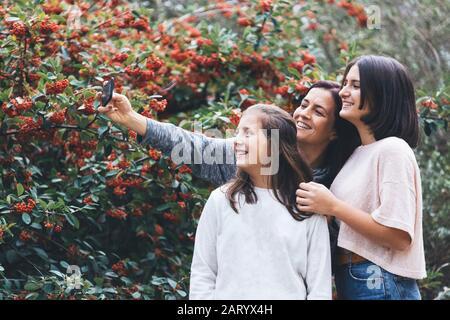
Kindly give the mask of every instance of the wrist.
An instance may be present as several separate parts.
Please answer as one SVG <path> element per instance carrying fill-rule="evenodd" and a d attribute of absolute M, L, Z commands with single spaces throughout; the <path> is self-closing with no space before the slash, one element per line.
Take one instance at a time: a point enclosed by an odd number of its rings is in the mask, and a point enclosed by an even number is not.
<path fill-rule="evenodd" d="M 140 114 L 133 110 L 133 111 L 129 112 L 125 117 L 123 125 L 130 129 L 134 131 L 138 134 L 142 136 L 145 136 L 147 128 L 147 122 L 146 117 Z"/>
<path fill-rule="evenodd" d="M 331 214 L 337 218 L 340 219 L 342 218 L 342 212 L 346 211 L 344 209 L 345 203 L 342 201 L 338 199 L 335 199 L 334 203 L 331 209 Z"/>

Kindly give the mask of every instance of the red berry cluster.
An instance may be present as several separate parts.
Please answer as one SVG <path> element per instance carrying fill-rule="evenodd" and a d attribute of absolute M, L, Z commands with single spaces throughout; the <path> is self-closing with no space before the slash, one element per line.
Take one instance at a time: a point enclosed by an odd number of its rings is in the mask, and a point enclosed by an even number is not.
<path fill-rule="evenodd" d="M 306 92 L 310 89 L 301 82 L 299 80 L 295 85 L 295 90 L 298 92 L 302 94 L 306 94 Z"/>
<path fill-rule="evenodd" d="M 170 54 L 170 58 L 174 60 L 179 63 L 180 63 L 190 58 L 195 55 L 195 52 L 190 50 L 188 50 L 184 51 L 178 48 L 180 47 L 175 44 L 173 49 Z"/>
<path fill-rule="evenodd" d="M 66 116 L 67 108 L 63 109 L 65 110 L 53 112 L 49 118 L 50 121 L 55 124 L 63 124 L 65 121 Z"/>
<path fill-rule="evenodd" d="M 144 110 L 141 112 L 139 113 L 142 115 L 148 118 L 153 119 L 154 117 L 152 112 L 149 108 L 145 107 L 144 106 Z"/>
<path fill-rule="evenodd" d="M 272 0 L 260 0 L 259 3 L 260 9 L 261 7 L 262 12 L 266 12 L 270 11 L 272 4 Z"/>
<path fill-rule="evenodd" d="M 57 23 L 49 21 L 49 19 L 48 18 L 41 22 L 40 29 L 42 34 L 50 34 L 58 31 L 59 29 L 59 27 Z"/>
<path fill-rule="evenodd" d="M 231 115 L 229 117 L 230 120 L 233 125 L 238 126 L 239 122 L 240 122 L 241 114 L 240 110 L 236 109 L 234 109 L 231 111 Z"/>
<path fill-rule="evenodd" d="M 124 170 L 130 167 L 130 162 L 125 159 L 121 160 L 118 164 L 118 167 L 123 170 Z"/>
<path fill-rule="evenodd" d="M 204 38 L 198 38 L 196 42 L 197 42 L 197 46 L 201 47 L 204 46 L 211 46 L 213 44 L 212 40 Z"/>
<path fill-rule="evenodd" d="M 123 20 L 119 21 L 116 23 L 117 27 L 122 29 L 125 28 L 132 28 L 136 29 L 140 31 L 150 31 L 149 23 L 148 18 L 144 17 L 140 17 L 139 19 L 136 19 L 131 12 L 128 12 L 123 15 Z"/>
<path fill-rule="evenodd" d="M 155 161 L 159 160 L 161 156 L 161 152 L 155 149 L 151 148 L 150 148 L 148 152 L 149 155 L 151 159 L 155 160 Z"/>
<path fill-rule="evenodd" d="M 78 246 L 74 244 L 72 244 L 68 246 L 67 251 L 67 255 L 70 257 L 75 257 L 80 255 L 80 250 Z"/>
<path fill-rule="evenodd" d="M 22 122 L 19 126 L 19 129 L 20 133 L 24 134 L 38 129 L 41 128 L 42 124 L 42 118 L 39 118 L 38 121 L 36 121 L 32 118 L 34 117 L 19 116 L 19 118 L 23 123 Z"/>
<path fill-rule="evenodd" d="M 342 8 L 346 9 L 348 15 L 351 16 L 357 17 L 358 22 L 361 27 L 365 27 L 367 24 L 367 20 L 368 18 L 364 10 L 364 7 L 360 5 L 355 4 L 346 0 L 341 0 L 337 5 Z"/>
<path fill-rule="evenodd" d="M 160 100 L 155 99 L 151 99 L 149 106 L 151 109 L 157 112 L 162 112 L 166 109 L 167 105 L 167 101 L 166 99 Z"/>
<path fill-rule="evenodd" d="M 141 217 L 143 216 L 143 212 L 141 208 L 134 208 L 132 211 L 132 216 L 137 217 Z"/>
<path fill-rule="evenodd" d="M 424 107 L 432 109 L 436 109 L 438 108 L 438 104 L 437 103 L 432 100 L 434 99 L 428 99 L 424 101 L 420 104 Z"/>
<path fill-rule="evenodd" d="M 192 173 L 192 169 L 186 165 L 182 165 L 178 170 L 179 173 L 182 174 L 190 174 Z"/>
<path fill-rule="evenodd" d="M 190 65 L 191 69 L 198 69 L 195 67 L 201 67 L 210 69 L 211 68 L 215 68 L 220 67 L 220 64 L 218 59 L 218 55 L 217 53 L 213 53 L 210 57 L 206 56 L 197 55 L 193 56 L 192 61 L 193 64 Z"/>
<path fill-rule="evenodd" d="M 93 204 L 93 201 L 91 196 L 88 196 L 83 199 L 83 203 L 88 205 Z"/>
<path fill-rule="evenodd" d="M 130 23 L 130 27 L 136 29 L 140 31 L 150 31 L 149 22 L 147 18 L 146 17 L 142 17 Z"/>
<path fill-rule="evenodd" d="M 119 176 L 119 177 L 111 179 L 106 182 L 106 185 L 111 188 L 121 187 L 130 188 L 140 188 L 142 187 L 143 179 L 138 177 L 134 177 L 126 179 L 123 178 Z"/>
<path fill-rule="evenodd" d="M 96 113 L 95 106 L 94 108 L 95 97 L 90 97 L 85 100 L 81 106 L 77 108 L 77 112 L 78 111 L 86 115 L 90 115 Z"/>
<path fill-rule="evenodd" d="M 89 158 L 93 156 L 93 151 L 97 149 L 98 140 L 93 139 L 91 140 L 86 140 L 82 141 L 80 134 L 81 133 L 73 130 L 70 134 L 68 141 L 64 142 L 64 148 L 66 155 L 67 159 L 79 166 L 83 166 L 84 158 Z"/>
<path fill-rule="evenodd" d="M 151 70 L 159 70 L 164 64 L 163 60 L 162 60 L 153 54 L 147 58 L 146 67 Z"/>
<path fill-rule="evenodd" d="M 27 28 L 25 24 L 23 22 L 19 21 L 13 23 L 10 30 L 11 34 L 15 35 L 19 37 L 25 36 L 27 32 Z"/>
<path fill-rule="evenodd" d="M 168 221 L 172 222 L 176 222 L 178 219 L 178 217 L 174 214 L 170 212 L 166 212 L 163 214 L 163 218 Z"/>
<path fill-rule="evenodd" d="M 46 228 L 48 230 L 52 230 L 54 228 L 54 224 L 48 221 L 44 223 L 44 228 Z"/>
<path fill-rule="evenodd" d="M 10 117 L 14 117 L 22 113 L 31 109 L 33 104 L 31 98 L 27 97 L 24 98 L 20 97 L 16 98 L 10 100 L 10 104 L 9 108 L 7 104 L 3 104 L 2 107 L 3 112 L 5 113 Z"/>
<path fill-rule="evenodd" d="M 28 199 L 27 203 L 23 202 L 17 203 L 14 205 L 14 208 L 15 212 L 20 214 L 25 213 L 31 213 L 34 208 L 35 208 L 36 204 L 36 202 L 32 199 Z"/>
<path fill-rule="evenodd" d="M 125 72 L 131 77 L 139 81 L 148 81 L 154 79 L 155 75 L 154 71 L 150 70 L 143 70 L 139 68 L 132 68 L 131 66 L 127 66 L 125 69 Z"/>
<path fill-rule="evenodd" d="M 306 51 L 304 51 L 302 52 L 303 56 L 303 59 L 304 65 L 310 64 L 311 65 L 317 62 L 315 56 Z"/>
<path fill-rule="evenodd" d="M 113 193 L 117 196 L 122 196 L 126 194 L 126 188 L 124 187 L 117 186 L 116 188 L 115 186 Z"/>
<path fill-rule="evenodd" d="M 42 7 L 43 11 L 47 14 L 59 14 L 63 12 L 62 6 L 61 8 L 59 5 L 60 4 L 56 4 L 46 3 L 48 4 L 43 4 Z"/>
<path fill-rule="evenodd" d="M 125 265 L 123 261 L 120 261 L 112 265 L 112 270 L 116 273 L 121 276 L 126 276 L 128 273 L 125 267 Z"/>
<path fill-rule="evenodd" d="M 47 94 L 59 94 L 64 92 L 65 90 L 69 85 L 69 80 L 67 79 L 63 79 L 65 80 L 61 80 L 51 83 L 47 83 L 46 86 L 46 90 Z"/>
<path fill-rule="evenodd" d="M 115 55 L 112 59 L 113 62 L 121 62 L 119 63 L 126 61 L 128 59 L 129 55 L 126 53 L 122 53 Z"/>
<path fill-rule="evenodd" d="M 158 224 L 155 224 L 155 234 L 159 236 L 162 236 L 164 234 L 164 230 L 162 226 Z"/>
<path fill-rule="evenodd" d="M 251 26 L 253 23 L 249 18 L 245 17 L 239 17 L 237 21 L 240 26 L 244 27 Z"/>
<path fill-rule="evenodd" d="M 21 240 L 21 241 L 25 242 L 29 241 L 32 237 L 31 233 L 25 230 L 22 230 L 19 236 L 19 237 Z"/>
<path fill-rule="evenodd" d="M 290 67 L 295 69 L 299 72 L 301 73 L 305 64 L 303 60 L 301 60 L 299 61 L 290 63 L 289 66 Z"/>
<path fill-rule="evenodd" d="M 119 219 L 125 220 L 127 218 L 128 214 L 124 211 L 119 209 L 114 209 L 116 210 L 109 210 L 106 212 L 106 216 L 107 215 L 114 218 Z"/>

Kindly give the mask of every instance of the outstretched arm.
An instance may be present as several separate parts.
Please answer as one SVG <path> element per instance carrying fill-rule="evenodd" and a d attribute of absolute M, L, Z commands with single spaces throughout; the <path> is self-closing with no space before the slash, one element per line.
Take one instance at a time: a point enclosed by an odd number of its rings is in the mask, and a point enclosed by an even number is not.
<path fill-rule="evenodd" d="M 175 163 L 180 164 L 188 164 L 192 166 L 193 174 L 216 185 L 220 185 L 224 184 L 233 177 L 236 171 L 235 159 L 232 147 L 232 139 L 209 138 L 202 134 L 188 131 L 169 123 L 163 123 L 146 117 L 133 110 L 129 101 L 126 96 L 118 94 L 114 94 L 112 101 L 105 107 L 99 107 L 99 112 L 105 114 L 113 121 L 128 128 L 139 133 L 138 142 L 144 145 L 148 144 L 161 151 L 165 156 L 170 156 Z"/>

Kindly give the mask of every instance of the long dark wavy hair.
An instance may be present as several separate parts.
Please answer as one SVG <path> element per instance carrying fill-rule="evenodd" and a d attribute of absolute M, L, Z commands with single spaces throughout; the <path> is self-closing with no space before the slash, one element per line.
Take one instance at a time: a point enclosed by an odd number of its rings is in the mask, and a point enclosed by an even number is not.
<path fill-rule="evenodd" d="M 296 192 L 301 182 L 307 182 L 312 181 L 312 172 L 309 166 L 302 156 L 298 148 L 296 123 L 288 112 L 276 106 L 263 104 L 256 104 L 245 110 L 244 114 L 250 112 L 258 112 L 262 129 L 270 143 L 271 133 L 271 129 L 279 129 L 279 167 L 277 173 L 269 176 L 270 187 L 274 195 L 279 202 L 284 205 L 295 220 L 301 221 L 311 215 L 311 213 L 302 212 L 296 208 Z M 233 210 L 238 214 L 237 203 L 241 194 L 245 197 L 245 202 L 252 204 L 258 201 L 253 184 L 248 173 L 238 168 L 235 178 L 230 181 L 230 185 L 227 189 L 226 196 Z"/>

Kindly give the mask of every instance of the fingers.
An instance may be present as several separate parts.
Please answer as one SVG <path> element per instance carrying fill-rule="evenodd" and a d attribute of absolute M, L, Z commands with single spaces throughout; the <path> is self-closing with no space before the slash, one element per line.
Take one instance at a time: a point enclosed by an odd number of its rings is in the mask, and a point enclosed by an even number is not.
<path fill-rule="evenodd" d="M 313 201 L 309 199 L 300 197 L 296 197 L 296 201 L 297 205 L 303 205 L 301 206 L 305 205 L 309 206 L 309 205 L 313 204 Z"/>
<path fill-rule="evenodd" d="M 312 190 L 313 188 L 312 182 L 307 183 L 303 182 L 299 184 L 300 189 L 302 189 L 308 191 Z"/>
<path fill-rule="evenodd" d="M 112 106 L 110 105 L 106 105 L 108 106 L 102 106 L 98 107 L 97 111 L 100 113 L 104 114 L 110 112 L 112 110 Z"/>
<path fill-rule="evenodd" d="M 308 198 L 309 194 L 309 192 L 301 189 L 297 189 L 296 194 L 296 196 L 304 198 Z"/>
<path fill-rule="evenodd" d="M 124 95 L 120 94 L 114 92 L 112 97 L 111 102 L 116 103 L 116 102 L 120 102 L 124 100 L 124 96 L 126 98 Z"/>
<path fill-rule="evenodd" d="M 308 206 L 298 205 L 297 206 L 298 210 L 302 211 L 303 212 L 313 212 L 312 208 Z"/>

